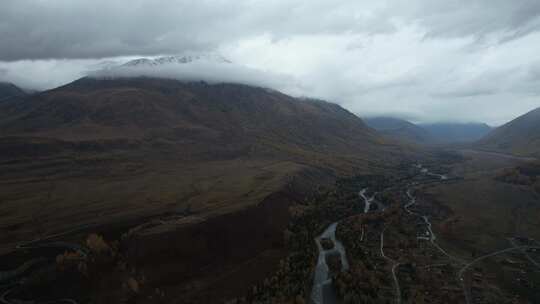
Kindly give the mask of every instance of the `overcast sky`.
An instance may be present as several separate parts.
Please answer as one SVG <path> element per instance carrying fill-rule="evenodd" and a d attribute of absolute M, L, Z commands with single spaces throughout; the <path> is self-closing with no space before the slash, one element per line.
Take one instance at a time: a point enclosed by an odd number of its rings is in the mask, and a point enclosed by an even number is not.
<path fill-rule="evenodd" d="M 360 116 L 393 115 L 419 122 L 450 121 L 480 121 L 498 125 L 540 105 L 540 1 L 536 0 L 413 0 L 403 1 L 253 0 L 155 0 L 100 0 L 86 1 L 64 0 L 0 0 L 0 80 L 9 81 L 28 88 L 47 89 L 66 83 L 84 75 L 104 61 L 124 61 L 135 57 L 205 52 L 218 53 L 253 73 L 263 73 L 260 79 L 277 78 L 265 83 L 291 94 L 322 98 L 338 103 Z M 227 82 L 226 69 L 217 74 Z"/>

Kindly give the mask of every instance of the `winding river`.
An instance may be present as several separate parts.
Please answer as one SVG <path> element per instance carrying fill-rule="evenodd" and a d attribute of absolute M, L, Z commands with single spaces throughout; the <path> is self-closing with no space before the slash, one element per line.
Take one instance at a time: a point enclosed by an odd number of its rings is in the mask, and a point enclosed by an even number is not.
<path fill-rule="evenodd" d="M 341 263 L 342 267 L 341 271 L 346 271 L 349 267 L 345 249 L 342 243 L 338 240 L 337 240 L 335 235 L 338 222 L 334 222 L 326 228 L 326 229 L 320 236 L 315 239 L 319 253 L 314 278 L 311 296 L 312 303 L 317 304 L 333 304 L 338 302 L 338 301 L 332 286 L 332 279 L 330 274 L 330 270 L 326 261 L 328 255 L 340 254 Z M 374 201 L 374 195 L 369 198 L 366 195 L 368 189 L 364 188 L 359 192 L 359 196 L 364 200 L 364 213 L 368 213 L 371 205 Z M 324 239 L 330 239 L 334 244 L 334 248 L 326 250 L 322 247 L 321 240 Z"/>
<path fill-rule="evenodd" d="M 344 246 L 341 242 L 337 240 L 335 234 L 338 222 L 334 222 L 329 226 L 326 229 L 320 236 L 315 239 L 319 253 L 315 273 L 311 297 L 313 304 L 328 304 L 337 303 L 337 299 L 332 287 L 332 280 L 329 267 L 326 261 L 327 256 L 339 253 L 341 261 L 341 271 L 345 271 L 348 270 L 349 266 Z M 321 243 L 321 239 L 331 239 L 335 246 L 331 249 L 325 250 Z"/>

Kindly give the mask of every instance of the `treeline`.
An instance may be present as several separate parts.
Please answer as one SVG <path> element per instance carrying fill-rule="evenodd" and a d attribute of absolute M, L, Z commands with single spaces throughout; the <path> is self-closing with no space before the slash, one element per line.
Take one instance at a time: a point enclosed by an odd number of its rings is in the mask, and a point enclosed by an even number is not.
<path fill-rule="evenodd" d="M 496 180 L 512 184 L 530 186 L 536 192 L 540 193 L 540 162 L 533 162 L 512 168 L 504 169 L 496 178 Z"/>
<path fill-rule="evenodd" d="M 364 188 L 368 188 L 371 193 L 381 191 L 393 184 L 393 179 L 378 175 L 360 175 L 354 177 L 338 180 L 335 186 L 330 189 L 319 189 L 314 195 L 290 208 L 292 219 L 284 235 L 290 254 L 280 264 L 279 271 L 273 276 L 262 283 L 252 288 L 248 294 L 243 297 L 226 302 L 231 304 L 250 303 L 263 303 L 267 304 L 280 303 L 289 303 L 294 304 L 309 303 L 313 279 L 313 271 L 316 264 L 318 253 L 314 240 L 330 223 L 347 218 L 353 215 L 363 213 L 363 202 L 359 196 L 359 191 Z M 345 280 L 349 274 L 339 274 L 336 280 L 341 281 Z M 353 290 L 350 284 L 341 285 L 348 290 Z M 381 286 L 379 282 L 373 281 L 373 288 L 377 285 Z M 348 303 L 363 303 L 361 301 Z M 355 268 L 358 272 L 363 270 Z M 367 294 L 376 295 L 372 292 Z"/>

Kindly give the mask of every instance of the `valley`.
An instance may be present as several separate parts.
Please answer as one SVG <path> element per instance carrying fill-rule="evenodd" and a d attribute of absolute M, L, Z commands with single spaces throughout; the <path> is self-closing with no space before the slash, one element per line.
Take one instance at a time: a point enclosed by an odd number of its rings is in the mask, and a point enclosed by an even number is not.
<path fill-rule="evenodd" d="M 157 218 L 123 236 L 117 245 L 101 240 L 117 257 L 107 263 L 132 265 L 136 271 L 137 293 L 127 288 L 123 295 L 141 302 L 171 302 L 182 289 L 183 298 L 177 303 L 194 303 L 223 297 L 227 293 L 219 292 L 210 295 L 206 290 L 224 284 L 224 280 L 238 280 L 246 275 L 244 267 L 280 264 L 277 268 L 270 268 L 252 282 L 260 281 L 244 297 L 230 298 L 227 303 L 275 302 L 316 303 L 416 303 L 429 302 L 480 303 L 503 299 L 510 301 L 521 299 L 533 303 L 538 296 L 535 286 L 539 283 L 538 266 L 540 248 L 534 239 L 540 237 L 536 219 L 540 211 L 540 204 L 523 202 L 527 207 L 526 213 L 504 204 L 490 207 L 490 213 L 475 211 L 483 202 L 477 198 L 467 204 L 467 199 L 446 198 L 450 193 L 472 193 L 466 190 L 446 190 L 456 187 L 484 185 L 484 196 L 497 195 L 498 187 L 489 187 L 495 181 L 492 176 L 501 170 L 528 161 L 502 155 L 465 150 L 452 152 L 458 155 L 446 160 L 431 155 L 424 166 L 413 161 L 391 175 L 364 175 L 338 180 L 336 185 L 312 194 L 310 200 L 298 199 L 283 210 L 292 217 L 284 222 L 286 234 L 284 247 L 267 248 L 256 258 L 241 262 L 236 258 L 219 259 L 220 263 L 233 263 L 224 268 L 217 264 L 211 268 L 221 275 L 208 282 L 199 275 L 197 281 L 205 295 L 202 299 L 195 290 L 177 284 L 189 284 L 190 279 L 163 281 L 163 275 L 149 259 L 168 260 L 164 251 L 156 255 L 156 250 L 175 251 L 163 233 L 172 225 L 178 227 L 196 225 L 202 221 L 189 214 Z M 18 245 L 17 252 L 6 256 L 3 261 L 11 260 L 20 267 L 11 272 L 2 272 L 3 300 L 6 304 L 27 293 L 28 283 L 16 283 L 15 277 L 35 281 L 36 271 L 46 271 L 47 259 L 63 254 L 62 262 L 71 261 L 73 255 L 90 267 L 92 260 L 103 254 L 90 246 L 88 234 L 99 229 L 91 226 L 38 238 Z M 94 274 L 100 277 L 132 277 L 123 271 L 108 266 Z M 135 257 L 130 251 L 135 241 L 154 249 L 139 251 Z M 498 208 L 509 208 L 508 225 L 501 223 Z M 75 297 L 62 300 L 59 293 L 54 301 L 80 303 L 80 288 Z M 181 242 L 200 243 L 202 239 L 179 240 L 179 229 L 171 236 Z M 166 273 L 170 273 L 173 265 L 185 276 L 188 267 L 170 264 Z M 231 231 L 236 238 L 249 239 L 257 236 Z M 245 252 L 250 247 L 244 242 L 240 247 L 247 257 L 258 251 Z M 182 245 L 177 252 L 195 262 Z M 228 291 L 232 295 L 245 289 L 230 285 Z M 57 279 L 66 284 L 61 277 L 77 275 L 63 270 Z M 197 256 L 210 249 L 196 248 L 191 249 Z M 244 229 L 249 223 L 238 215 Z M 50 299 L 60 291 L 48 290 Z M 112 290 L 102 290 L 109 300 Z M 526 190 L 520 197 L 524 200 L 528 194 Z M 160 242 L 168 245 L 158 250 Z M 57 256 L 55 269 L 60 266 Z M 229 254 L 242 255 L 231 250 Z"/>
<path fill-rule="evenodd" d="M 534 303 L 538 298 L 540 233 L 536 159 L 468 145 L 416 145 L 394 140 L 366 127 L 360 119 L 340 107 L 322 101 L 297 99 L 277 92 L 241 85 L 192 83 L 164 80 L 138 78 L 117 80 L 82 79 L 64 87 L 36 95 L 11 97 L 0 106 L 11 115 L 2 122 L 0 143 L 2 158 L 0 205 L 0 302 L 11 304 L 26 300 L 35 303 L 295 303 L 333 304 L 340 303 L 487 303 L 502 299 L 509 303 Z M 128 99 L 132 107 L 127 112 L 122 109 Z"/>
<path fill-rule="evenodd" d="M 181 0 L 139 1 L 0 0 L 0 304 L 540 304 L 540 60 L 540 1 L 469 1 L 359 1 Z"/>

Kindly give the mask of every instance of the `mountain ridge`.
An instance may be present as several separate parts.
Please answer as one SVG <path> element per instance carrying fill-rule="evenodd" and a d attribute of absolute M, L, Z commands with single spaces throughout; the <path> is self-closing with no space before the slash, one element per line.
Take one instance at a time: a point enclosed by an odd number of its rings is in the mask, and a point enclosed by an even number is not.
<path fill-rule="evenodd" d="M 399 141 L 424 145 L 435 145 L 457 143 L 462 143 L 473 142 L 479 139 L 491 129 L 487 124 L 481 123 L 445 123 L 415 124 L 403 119 L 392 117 L 379 116 L 365 119 L 366 123 L 383 135 Z"/>
<path fill-rule="evenodd" d="M 101 79 L 87 77 L 55 89 L 28 96 L 14 103 L 0 104 L 0 113 L 11 113 L 0 117 L 0 154 L 5 168 L 0 175 L 3 188 L 0 200 L 32 209 L 48 195 L 50 187 L 54 185 L 54 201 L 40 216 L 47 219 L 49 229 L 61 230 L 75 224 L 66 219 L 77 218 L 77 225 L 92 224 L 99 213 L 99 223 L 132 222 L 158 214 L 182 214 L 186 209 L 203 219 L 256 206 L 271 195 L 284 191 L 303 196 L 317 187 L 332 184 L 336 177 L 387 168 L 412 154 L 411 150 L 383 139 L 355 115 L 336 104 L 320 101 L 298 99 L 273 90 L 239 84 L 214 84 L 142 77 L 135 78 Z M 12 221 L 26 225 L 23 209 L 20 213 L 13 213 Z M 13 239 L 13 234 L 5 234 L 6 240 Z"/>
<path fill-rule="evenodd" d="M 477 146 L 484 149 L 507 153 L 512 153 L 524 156 L 531 156 L 540 157 L 540 108 L 536 108 L 495 129 L 477 142 Z"/>
<path fill-rule="evenodd" d="M 433 141 L 433 139 L 427 131 L 421 127 L 408 121 L 402 119 L 380 116 L 382 117 L 363 118 L 367 125 L 377 130 L 380 133 L 391 138 L 411 143 L 415 143 L 426 144 Z"/>
<path fill-rule="evenodd" d="M 278 92 L 245 85 L 225 84 L 209 84 L 202 82 L 188 82 L 140 77 L 110 80 L 83 78 L 64 86 L 30 97 L 23 108 L 19 108 L 8 121 L 0 122 L 4 133 L 27 133 L 35 132 L 48 133 L 52 130 L 65 127 L 74 128 L 85 124 L 108 127 L 126 127 L 142 129 L 157 128 L 195 127 L 203 129 L 209 127 L 218 130 L 219 128 L 232 129 L 236 132 L 249 133 L 262 128 L 269 133 L 276 133 L 280 128 L 279 124 L 265 117 L 266 114 L 273 115 L 281 120 L 282 126 L 292 125 L 289 131 L 298 135 L 290 138 L 292 142 L 331 134 L 338 136 L 345 131 L 351 139 L 356 135 L 348 130 L 357 127 L 356 133 L 361 133 L 371 138 L 376 137 L 365 126 L 361 120 L 341 107 L 331 103 L 300 100 Z M 307 132 L 308 126 L 314 127 L 312 121 L 325 123 L 317 133 Z M 329 118 L 333 115 L 342 115 L 343 120 L 320 120 L 324 117 Z M 295 114 L 301 114 L 307 117 L 295 121 Z M 304 130 L 300 135 L 298 130 Z"/>
<path fill-rule="evenodd" d="M 0 102 L 4 100 L 6 100 L 10 98 L 21 97 L 28 95 L 25 91 L 13 84 L 8 82 L 0 82 Z"/>

